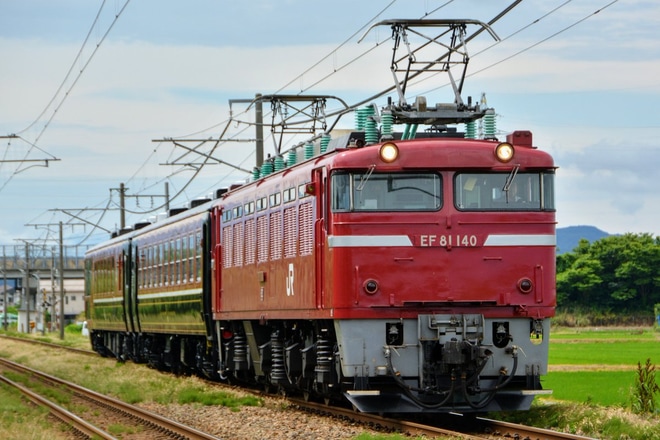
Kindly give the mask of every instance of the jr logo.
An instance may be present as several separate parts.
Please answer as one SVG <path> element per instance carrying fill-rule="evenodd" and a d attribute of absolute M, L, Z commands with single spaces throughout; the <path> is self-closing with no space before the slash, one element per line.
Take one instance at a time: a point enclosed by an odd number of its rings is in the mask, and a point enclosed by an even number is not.
<path fill-rule="evenodd" d="M 287 296 L 293 296 L 294 294 L 294 264 L 290 263 L 288 267 L 288 272 L 286 282 L 286 286 Z"/>

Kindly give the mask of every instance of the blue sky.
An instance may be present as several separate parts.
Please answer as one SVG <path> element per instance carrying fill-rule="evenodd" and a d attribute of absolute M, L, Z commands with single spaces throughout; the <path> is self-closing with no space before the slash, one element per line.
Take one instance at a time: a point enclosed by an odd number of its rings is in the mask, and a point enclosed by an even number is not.
<path fill-rule="evenodd" d="M 183 152 L 170 143 L 151 140 L 175 137 L 209 138 L 219 136 L 229 116 L 228 100 L 251 98 L 257 93 L 307 93 L 336 95 L 353 104 L 392 85 L 389 69 L 391 50 L 386 27 L 369 33 L 363 42 L 357 43 L 366 25 L 379 20 L 398 18 L 466 18 L 488 21 L 511 2 L 496 0 L 302 1 L 131 1 L 122 11 L 125 1 L 41 0 L 0 0 L 0 136 L 18 133 L 22 138 L 0 140 L 0 207 L 0 244 L 14 244 L 16 238 L 48 240 L 57 236 L 57 228 L 44 226 L 65 222 L 65 240 L 74 244 L 86 237 L 97 242 L 108 235 L 101 229 L 92 229 L 91 223 L 113 231 L 119 224 L 117 187 L 124 181 L 129 195 L 141 195 L 127 200 L 127 225 L 155 215 L 167 181 L 174 208 L 247 176 L 224 165 L 205 167 L 190 184 L 194 172 L 166 163 Z M 492 27 L 504 41 L 492 47 L 493 41 L 484 34 L 468 45 L 471 58 L 464 94 L 477 98 L 485 91 L 490 106 L 496 109 L 498 129 L 503 133 L 521 129 L 533 131 L 535 145 L 552 153 L 559 168 L 557 175 L 558 226 L 593 225 L 609 233 L 660 233 L 660 184 L 657 179 L 660 152 L 660 3 L 650 0 L 525 0 Z M 248 169 L 256 162 L 250 143 L 229 143 L 214 151 L 222 159 Z M 430 102 L 450 102 L 453 98 L 444 78 L 432 78 L 411 88 L 410 95 L 424 94 Z M 253 138 L 252 130 L 232 123 L 229 133 Z M 35 160 L 58 158 L 43 168 L 40 162 L 7 162 L 25 158 Z M 69 80 L 62 81 L 73 65 Z M 97 25 L 89 31 L 98 13 Z"/>

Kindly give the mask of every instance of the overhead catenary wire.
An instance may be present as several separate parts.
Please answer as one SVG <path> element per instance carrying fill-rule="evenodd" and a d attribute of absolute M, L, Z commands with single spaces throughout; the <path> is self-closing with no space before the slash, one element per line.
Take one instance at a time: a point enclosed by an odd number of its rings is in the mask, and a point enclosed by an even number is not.
<path fill-rule="evenodd" d="M 587 17 L 556 33 L 521 50 L 515 54 L 503 59 L 498 62 L 476 72 L 471 73 L 467 76 L 473 76 L 487 69 L 504 62 L 520 54 L 532 49 L 537 46 L 570 28 L 577 25 L 588 18 L 617 2 L 619 0 L 614 0 L 594 13 Z M 327 60 L 331 56 L 338 50 L 354 38 L 364 27 L 357 31 L 348 39 L 327 55 L 290 81 L 284 86 L 278 90 L 278 92 L 295 83 L 317 66 L 323 61 Z M 357 103 L 352 106 L 352 109 L 374 100 L 392 91 L 394 88 L 392 87 Z M 213 126 L 186 136 L 192 136 L 218 127 L 224 124 L 226 129 L 230 124 L 237 121 L 237 119 L 231 119 L 223 121 Z M 188 181 L 185 185 L 172 199 L 174 199 L 184 193 L 186 188 L 188 187 L 201 171 L 201 168 L 205 167 L 207 160 L 202 165 Z M 315 82 L 302 90 L 300 93 L 307 91 L 319 86 L 321 83 L 337 72 L 332 72 L 320 80 Z M 537 19 L 528 23 L 522 28 L 511 34 L 502 40 L 511 39 L 516 34 L 533 25 L 540 19 Z M 176 174 L 180 174 L 185 169 L 180 169 L 163 179 L 160 179 L 158 184 L 171 177 Z M 137 176 L 142 168 L 142 165 L 131 177 L 130 181 Z M 145 212 L 136 211 L 130 213 L 144 216 Z M 488 50 L 495 45 L 493 45 L 472 56 L 473 57 Z M 215 151 L 220 146 L 216 143 L 211 151 Z M 370 47 L 365 51 L 365 55 L 374 49 Z M 565 4 L 573 0 L 568 1 L 554 9 L 559 9 Z M 388 8 L 397 0 L 393 0 L 384 10 Z M 340 67 L 340 69 L 347 67 L 350 63 Z M 240 124 L 250 124 L 240 120 Z M 250 157 L 249 153 L 244 162 Z M 142 189 L 150 188 L 146 186 Z M 545 15 L 553 13 L 552 11 Z M 451 3 L 452 0 L 446 3 Z M 153 212 L 153 209 L 148 212 Z M 360 57 L 356 57 L 358 60 Z"/>
<path fill-rule="evenodd" d="M 363 30 L 367 26 L 381 15 L 397 1 L 394 0 L 386 6 L 367 23 L 360 28 L 356 31 L 347 39 L 329 54 L 324 57 L 319 61 L 297 77 L 293 79 L 290 83 L 292 83 L 303 76 L 305 73 L 310 71 L 316 66 L 337 52 L 341 47 L 349 42 Z M 176 194 L 171 197 L 171 201 L 177 199 L 189 187 L 205 166 L 208 162 L 208 157 L 199 167 L 192 176 L 189 177 L 188 180 L 180 190 Z M 143 215 L 151 213 L 162 209 L 166 205 L 163 204 L 147 211 L 138 211 L 126 210 L 126 212 L 132 214 Z M 79 58 L 79 56 L 77 56 L 67 76 L 58 90 L 58 91 L 49 104 L 50 106 L 61 89 L 73 68 Z M 224 122 L 225 126 L 225 133 L 229 126 L 232 122 L 236 122 L 243 123 L 242 121 L 238 121 L 235 119 L 230 118 L 230 119 Z M 426 16 L 440 9 L 446 5 L 453 2 L 455 0 L 449 0 L 434 10 L 425 14 Z M 143 168 L 148 161 L 147 159 L 139 168 L 133 175 L 129 181 L 140 172 L 138 171 Z M 36 121 L 27 128 L 25 130 L 29 129 L 32 126 L 43 116 L 47 110 L 48 106 L 42 113 Z M 185 169 L 180 169 L 169 175 L 164 179 L 169 179 L 170 177 L 183 171 Z M 209 130 L 209 128 L 188 135 L 186 137 L 201 133 Z M 213 147 L 212 152 L 219 146 L 217 141 Z M 217 124 L 210 128 L 214 128 L 222 125 L 224 123 L 222 122 Z M 251 154 L 247 154 L 249 155 L 240 163 L 247 161 Z M 93 25 L 88 36 L 85 41 L 89 38 L 89 35 L 94 27 Z M 159 179 L 159 183 L 163 183 L 163 179 Z M 99 224 L 102 219 L 103 215 L 98 220 Z M 287 84 L 280 89 L 281 90 L 287 87 Z M 366 52 L 367 53 L 374 49 L 368 49 Z M 57 108 L 53 113 L 53 118 L 57 110 Z M 108 206 L 110 206 L 111 200 L 110 198 Z M 52 116 L 48 121 L 52 120 Z M 44 128 L 47 127 L 48 123 L 47 123 Z M 82 52 L 82 47 L 79 54 Z M 252 124 L 247 123 L 248 126 Z M 342 70 L 345 66 L 342 66 Z M 222 135 L 221 137 L 218 139 L 222 139 Z M 62 101 L 60 105 L 64 102 Z M 150 157 L 154 155 L 152 154 Z M 157 185 L 157 183 L 153 185 Z M 98 19 L 98 13 L 97 16 Z"/>
<path fill-rule="evenodd" d="M 326 60 L 354 38 L 395 2 L 394 1 L 389 4 L 371 20 L 351 35 L 348 39 L 343 42 L 336 48 L 311 66 L 302 73 L 296 76 L 282 87 L 278 89 L 276 93 L 283 91 L 287 87 L 299 80 L 306 74 Z M 317 86 L 341 70 L 365 56 L 386 39 L 369 48 L 360 54 L 314 83 L 300 91 L 301 94 Z M 394 90 L 396 86 L 393 86 L 375 94 L 349 107 L 351 110 L 356 108 L 381 97 Z M 517 30 L 504 39 L 508 39 L 538 22 L 545 17 L 554 13 L 572 0 L 568 0 L 540 18 L 536 19 Z M 518 52 L 519 54 L 531 49 L 589 18 L 585 17 L 568 27 L 544 39 L 533 44 Z M 183 193 L 201 171 L 208 161 L 207 159 L 188 180 L 184 186 L 172 199 L 173 200 Z M 501 18 L 514 7 L 518 5 L 521 1 L 514 1 L 505 11 L 504 11 L 489 21 L 488 24 L 493 24 Z M 233 122 L 238 122 L 250 126 L 254 123 L 231 118 L 225 121 L 225 133 L 228 126 Z M 147 212 L 127 211 L 129 213 L 142 215 L 162 209 L 162 205 Z M 501 42 L 497 42 L 477 53 L 480 54 L 492 48 Z M 423 16 L 426 17 L 451 2 L 450 1 Z M 514 56 L 510 56 L 488 67 L 492 67 Z M 602 10 L 619 0 L 615 0 L 598 10 Z M 347 110 L 342 110 L 336 113 L 329 113 L 328 116 L 333 116 Z M 208 130 L 206 129 L 189 135 L 192 136 Z M 466 42 L 475 37 L 476 33 L 466 39 Z M 217 141 L 213 148 L 213 151 L 218 147 Z M 479 72 L 474 72 L 467 76 L 472 76 Z M 411 79 L 418 75 L 411 75 Z M 216 127 L 223 124 L 221 121 Z M 221 135 L 218 139 L 222 139 Z"/>
<path fill-rule="evenodd" d="M 620 0 L 612 0 L 612 1 L 601 7 L 595 11 L 585 16 L 569 25 L 530 45 L 500 60 L 474 72 L 470 75 L 475 75 L 512 59 L 544 43 L 569 30 L 618 2 Z"/>
<path fill-rule="evenodd" d="M 124 4 L 119 11 L 115 14 L 114 18 L 101 38 L 96 44 L 91 54 L 77 74 L 75 78 L 64 94 L 59 102 L 55 107 L 52 113 L 39 132 L 34 141 L 28 143 L 30 146 L 24 156 L 23 160 L 26 161 L 30 154 L 37 145 L 41 137 L 49 126 L 88 66 L 123 12 L 131 0 L 126 0 Z M 63 80 L 48 104 L 35 120 L 25 128 L 16 134 L 22 134 L 38 123 L 59 96 L 80 58 L 83 50 L 87 43 L 97 23 L 106 2 L 104 0 L 101 5 L 97 14 L 80 49 Z M 0 193 L 21 169 L 20 164 L 16 169 L 7 179 L 0 188 Z"/>
<path fill-rule="evenodd" d="M 544 43 L 569 30 L 618 2 L 620 0 L 613 0 L 594 11 L 572 23 L 540 40 L 523 48 L 518 51 L 499 60 L 466 75 L 466 77 L 472 77 L 497 66 L 518 56 Z M 568 0 L 563 3 L 534 21 L 503 38 L 498 42 L 493 44 L 474 54 L 471 58 L 474 58 L 495 46 L 528 28 L 550 15 L 556 12 L 561 8 L 574 0 Z M 448 83 L 425 91 L 424 93 L 429 93 L 449 85 Z M 423 80 L 418 82 L 420 84 Z"/>

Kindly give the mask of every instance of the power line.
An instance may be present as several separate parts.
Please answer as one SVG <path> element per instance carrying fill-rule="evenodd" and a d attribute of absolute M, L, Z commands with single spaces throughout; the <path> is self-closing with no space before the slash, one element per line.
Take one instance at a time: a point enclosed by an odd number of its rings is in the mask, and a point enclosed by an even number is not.
<path fill-rule="evenodd" d="M 95 46 L 93 51 L 68 88 L 33 142 L 28 142 L 30 147 L 22 160 L 26 161 L 33 149 L 37 148 L 37 144 L 57 113 L 60 109 L 90 63 L 130 1 L 131 0 L 127 0 L 116 15 L 104 34 Z M 26 131 L 36 124 L 52 105 L 64 87 L 80 57 L 84 48 L 88 41 L 91 34 L 97 23 L 105 4 L 104 0 L 82 45 L 64 79 L 47 105 L 37 118 L 29 126 L 18 132 L 20 134 Z M 22 170 L 19 166 L 8 178 L 0 188 L 0 193 L 13 178 L 17 174 Z"/>
<path fill-rule="evenodd" d="M 548 40 L 577 25 L 587 19 L 619 1 L 615 0 L 593 13 L 558 32 L 546 38 L 531 45 L 515 54 L 505 58 L 485 68 L 473 73 L 467 76 L 473 76 L 489 68 L 504 62 L 539 45 Z M 358 34 L 361 31 L 359 30 L 327 55 L 290 81 L 283 87 L 278 90 L 284 89 L 303 77 L 322 62 L 335 54 L 340 49 Z M 510 38 L 536 23 L 540 20 L 553 13 L 558 9 L 573 0 L 568 0 L 542 17 L 527 24 L 522 28 L 502 40 L 505 40 Z M 236 119 L 230 118 L 211 127 L 187 136 L 190 136 L 219 127 L 225 124 L 224 130 L 233 123 L 238 122 Z M 197 169 L 195 174 L 191 177 L 185 185 L 172 199 L 182 194 L 186 189 L 199 174 L 206 164 L 205 162 Z M 302 92 L 314 88 L 331 76 L 335 74 L 338 70 L 335 71 L 301 91 Z M 366 100 L 357 104 L 352 108 L 356 107 L 390 92 L 391 88 L 373 96 Z M 358 59 L 367 54 L 374 49 L 370 47 L 362 55 L 340 67 L 339 70 L 343 69 Z M 132 175 L 129 181 L 136 177 L 139 172 L 145 167 L 145 163 Z M 185 170 L 184 168 L 170 174 L 164 179 L 169 179 L 173 176 Z M 208 154 L 208 156 L 212 155 L 220 145 L 216 143 Z M 394 0 L 376 16 L 376 17 L 397 1 Z M 493 45 L 477 53 L 477 55 L 482 53 L 494 46 Z M 146 161 L 150 161 L 158 146 Z M 145 213 L 135 212 L 127 211 L 134 214 L 145 214 Z M 157 209 L 145 212 L 147 213 L 155 211 Z M 433 11 L 425 15 L 431 14 L 436 11 Z M 452 0 L 444 4 L 451 3 Z M 108 205 L 110 207 L 111 198 Z M 238 116 L 241 116 L 245 113 L 242 113 Z M 159 183 L 163 180 L 162 178 Z"/>
<path fill-rule="evenodd" d="M 620 0 L 614 0 L 586 16 L 539 41 L 524 48 L 519 51 L 477 71 L 473 72 L 470 76 L 475 75 L 489 69 L 509 60 L 538 46 L 567 31 L 599 13 L 609 7 L 618 2 Z"/>

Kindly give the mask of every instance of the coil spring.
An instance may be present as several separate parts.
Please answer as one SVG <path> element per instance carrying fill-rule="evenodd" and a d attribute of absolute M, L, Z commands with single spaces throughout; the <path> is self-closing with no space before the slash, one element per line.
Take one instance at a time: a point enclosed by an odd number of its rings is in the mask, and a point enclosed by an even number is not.
<path fill-rule="evenodd" d="M 333 357 L 332 350 L 332 346 L 330 341 L 326 339 L 319 338 L 317 342 L 316 352 L 317 360 L 317 364 L 314 371 L 325 373 L 331 371 L 331 366 Z"/>
<path fill-rule="evenodd" d="M 286 380 L 287 376 L 286 375 L 284 353 L 284 346 L 283 342 L 278 339 L 278 334 L 274 332 L 271 336 L 271 352 L 272 358 L 271 381 L 276 382 Z"/>
<path fill-rule="evenodd" d="M 248 352 L 247 339 L 245 335 L 239 334 L 234 335 L 233 349 L 234 347 L 234 353 L 233 358 L 236 371 L 237 370 L 242 370 L 247 368 L 247 358 Z"/>

